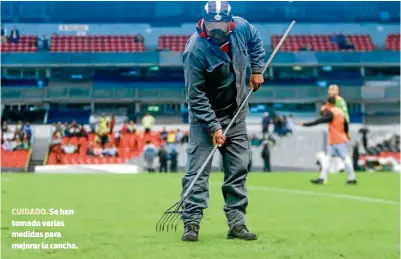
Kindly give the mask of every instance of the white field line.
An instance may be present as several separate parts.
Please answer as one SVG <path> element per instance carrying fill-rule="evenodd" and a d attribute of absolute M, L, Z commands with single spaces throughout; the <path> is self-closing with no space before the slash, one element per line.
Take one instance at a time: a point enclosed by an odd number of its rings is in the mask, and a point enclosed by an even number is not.
<path fill-rule="evenodd" d="M 329 193 L 319 192 L 304 190 L 289 189 L 283 188 L 271 187 L 257 186 L 247 185 L 246 188 L 250 190 L 265 191 L 273 191 L 301 195 L 318 196 L 322 196 L 334 198 L 340 198 L 344 199 L 355 200 L 365 202 L 379 203 L 386 204 L 400 205 L 399 201 L 381 199 L 375 198 L 371 198 L 367 197 L 350 195 L 334 193 Z M 214 182 L 210 184 L 217 185 L 219 185 L 218 184 Z"/>
<path fill-rule="evenodd" d="M 272 187 L 254 186 L 247 186 L 248 189 L 252 190 L 271 191 L 275 191 L 287 193 L 306 195 L 319 196 L 323 196 L 335 198 L 340 198 L 354 200 L 362 201 L 366 202 L 381 203 L 399 205 L 398 201 L 389 200 L 359 196 L 348 195 L 344 194 L 332 193 L 327 193 L 311 191 L 303 190 L 289 189 Z"/>
<path fill-rule="evenodd" d="M 248 185 L 245 187 L 249 190 L 266 191 L 274 191 L 286 193 L 294 194 L 314 196 L 322 196 L 334 198 L 337 198 L 353 200 L 365 202 L 377 203 L 397 205 L 400 205 L 399 201 L 389 200 L 384 199 L 374 198 L 359 196 L 350 195 L 335 193 L 329 193 L 319 192 L 304 190 L 291 189 L 274 187 L 256 186 Z M 214 182 L 210 181 L 209 184 L 217 186 L 215 185 L 221 186 L 222 184 L 223 183 Z M 156 178 L 154 179 L 163 180 L 160 178 Z M 165 178 L 162 179 L 165 180 Z"/>

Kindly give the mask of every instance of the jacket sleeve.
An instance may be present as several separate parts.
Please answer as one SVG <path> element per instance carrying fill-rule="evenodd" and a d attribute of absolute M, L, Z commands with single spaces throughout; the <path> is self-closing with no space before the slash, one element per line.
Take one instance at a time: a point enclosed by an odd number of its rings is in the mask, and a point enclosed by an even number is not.
<path fill-rule="evenodd" d="M 216 131 L 222 128 L 208 99 L 206 95 L 205 86 L 205 78 L 204 74 L 206 70 L 199 58 L 194 55 L 190 53 L 184 53 L 183 58 L 184 68 L 185 86 L 187 93 L 188 103 L 190 112 L 198 121 L 207 123 L 209 130 L 210 134 L 212 134 Z"/>
<path fill-rule="evenodd" d="M 318 124 L 331 122 L 333 119 L 333 114 L 331 112 L 327 111 L 325 112 L 323 112 L 322 116 L 314 121 L 313 122 L 305 123 L 302 125 L 308 127 L 318 125 Z"/>
<path fill-rule="evenodd" d="M 251 73 L 258 74 L 262 73 L 263 68 L 265 64 L 264 60 L 266 54 L 260 35 L 254 26 L 248 23 L 247 22 L 248 29 L 249 27 L 248 34 L 248 41 L 247 43 L 249 58 L 250 56 Z"/>

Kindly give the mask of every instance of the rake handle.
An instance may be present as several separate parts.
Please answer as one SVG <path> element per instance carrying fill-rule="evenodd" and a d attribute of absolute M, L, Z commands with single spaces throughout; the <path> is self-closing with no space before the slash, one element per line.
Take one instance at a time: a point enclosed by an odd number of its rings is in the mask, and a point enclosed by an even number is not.
<path fill-rule="evenodd" d="M 197 173 L 185 192 L 176 208 L 177 212 L 181 206 L 183 202 L 187 197 L 192 190 L 193 187 L 210 161 L 217 150 L 219 145 L 215 145 L 213 149 L 199 169 Z M 279 50 L 283 44 L 289 33 L 297 21 L 293 20 L 285 32 L 277 45 L 274 49 L 266 63 L 262 71 L 262 76 L 272 61 L 274 57 Z M 240 112 L 247 102 L 251 95 L 253 91 L 251 89 L 235 113 L 234 116 L 228 125 L 225 129 L 222 135 L 226 135 L 234 123 L 238 116 L 239 116 Z"/>

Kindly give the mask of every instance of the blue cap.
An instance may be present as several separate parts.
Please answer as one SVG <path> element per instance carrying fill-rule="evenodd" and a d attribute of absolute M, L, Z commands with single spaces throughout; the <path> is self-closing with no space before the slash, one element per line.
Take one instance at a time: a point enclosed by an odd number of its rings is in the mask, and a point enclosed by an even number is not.
<path fill-rule="evenodd" d="M 205 21 L 212 22 L 220 22 L 218 21 L 227 22 L 231 22 L 232 18 L 231 7 L 227 1 L 210 1 L 205 5 L 203 13 L 203 18 Z"/>

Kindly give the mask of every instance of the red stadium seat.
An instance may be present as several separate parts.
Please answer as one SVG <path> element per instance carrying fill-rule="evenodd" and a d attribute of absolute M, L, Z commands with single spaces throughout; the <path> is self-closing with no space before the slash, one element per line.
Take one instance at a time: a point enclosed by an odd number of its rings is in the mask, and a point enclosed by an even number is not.
<path fill-rule="evenodd" d="M 150 134 L 145 134 L 142 132 L 137 132 L 137 134 L 131 134 L 125 133 L 120 136 L 120 146 L 118 150 L 119 157 L 94 157 L 87 154 L 88 146 L 89 142 L 93 142 L 95 138 L 94 134 L 89 134 L 88 140 L 82 137 L 80 138 L 63 138 L 62 144 L 66 144 L 68 141 L 75 144 L 80 144 L 80 151 L 76 154 L 61 154 L 61 164 L 107 164 L 124 163 L 129 160 L 142 154 L 142 152 L 147 140 L 150 140 L 154 145 L 159 146 L 163 143 L 160 139 L 160 132 L 154 132 Z M 47 165 L 53 165 L 57 164 L 56 158 L 54 153 L 48 154 Z M 115 143 L 114 135 L 109 135 L 109 140 L 111 143 Z"/>
<path fill-rule="evenodd" d="M 333 51 L 340 51 L 336 43 L 333 43 L 331 40 L 332 35 L 289 35 L 283 45 L 280 51 L 290 52 L 299 51 L 300 48 L 304 47 L 308 44 L 311 45 L 315 52 L 316 51 L 328 52 Z M 373 43 L 369 35 L 346 35 L 347 40 L 355 46 L 355 49 L 351 51 L 373 51 L 375 48 Z M 282 36 L 280 35 L 273 35 L 271 39 L 272 48 L 276 47 Z"/>
<path fill-rule="evenodd" d="M 2 148 L 1 153 L 1 168 L 13 168 L 24 169 L 26 165 L 30 158 L 30 153 L 28 150 L 8 151 L 4 151 Z"/>
<path fill-rule="evenodd" d="M 8 52 L 37 52 L 37 47 L 38 36 L 34 35 L 23 35 L 25 36 L 21 36 L 19 41 L 17 44 L 9 42 L 5 44 L 1 44 L 1 52 L 5 53 Z"/>
<path fill-rule="evenodd" d="M 139 43 L 134 41 L 134 35 L 92 35 L 84 36 L 65 35 L 61 36 L 51 36 L 51 52 L 141 52 L 145 51 L 144 43 Z"/>
<path fill-rule="evenodd" d="M 180 52 L 184 51 L 186 43 L 190 37 L 190 35 L 162 35 L 159 37 L 158 44 L 158 49 L 163 50 L 167 50 Z"/>
<path fill-rule="evenodd" d="M 386 39 L 385 45 L 385 49 L 391 51 L 400 51 L 400 34 L 389 34 Z"/>

